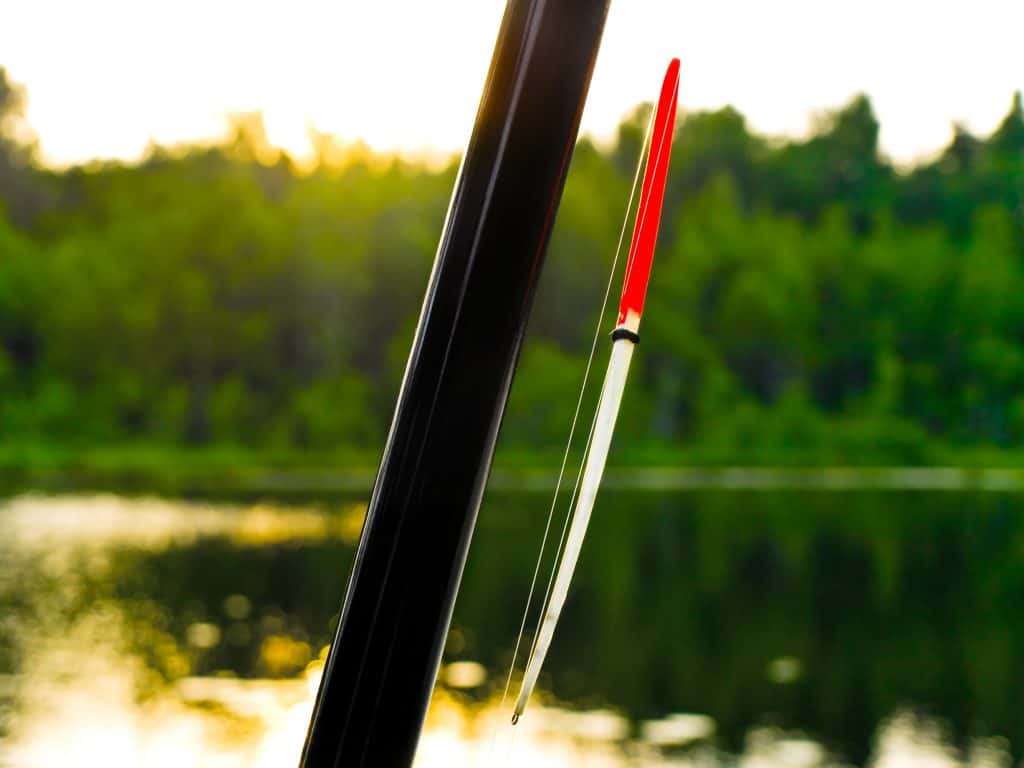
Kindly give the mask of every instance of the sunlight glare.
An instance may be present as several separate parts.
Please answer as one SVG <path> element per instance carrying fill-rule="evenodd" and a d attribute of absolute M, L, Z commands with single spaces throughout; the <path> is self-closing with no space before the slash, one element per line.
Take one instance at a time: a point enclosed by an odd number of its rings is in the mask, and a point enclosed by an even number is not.
<path fill-rule="evenodd" d="M 13 5 L 0 28 L 0 64 L 29 91 L 28 121 L 40 138 L 44 160 L 62 165 L 98 157 L 139 158 L 151 143 L 170 144 L 222 137 L 231 113 L 263 111 L 271 141 L 301 158 L 310 153 L 309 126 L 348 142 L 363 140 L 373 149 L 430 158 L 460 151 L 468 137 L 503 10 L 504 0 L 439 0 L 429 4 L 400 0 L 360 3 L 325 0 L 181 2 L 173 6 L 153 0 L 98 0 L 92 3 L 38 0 Z M 890 155 L 904 162 L 936 150 L 949 140 L 951 121 L 964 121 L 974 132 L 988 132 L 1006 111 L 1013 89 L 1024 89 L 1024 50 L 1016 36 L 1024 24 L 1024 4 L 979 0 L 969 10 L 912 0 L 897 4 L 874 0 L 845 8 L 800 0 L 762 5 L 729 0 L 719 3 L 680 3 L 676 0 L 613 2 L 583 121 L 583 131 L 605 140 L 612 136 L 620 118 L 638 102 L 652 99 L 667 59 L 678 54 L 684 62 L 679 104 L 683 111 L 735 105 L 757 130 L 774 135 L 804 135 L 815 112 L 841 105 L 860 90 L 870 94 L 882 125 L 882 144 Z"/>

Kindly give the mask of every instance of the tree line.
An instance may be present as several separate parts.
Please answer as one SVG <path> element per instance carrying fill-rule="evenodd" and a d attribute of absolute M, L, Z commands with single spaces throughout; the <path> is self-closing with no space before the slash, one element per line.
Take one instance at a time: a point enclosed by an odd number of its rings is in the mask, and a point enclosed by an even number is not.
<path fill-rule="evenodd" d="M 20 127 L 25 93 L 0 74 L 0 431 L 7 445 L 82 450 L 111 445 L 153 445 L 175 450 L 226 448 L 265 457 L 369 457 L 382 445 L 454 180 L 457 162 L 438 168 L 315 136 L 316 161 L 307 168 L 268 144 L 259 115 L 241 116 L 224 142 L 181 149 L 155 147 L 138 163 L 104 162 L 56 171 L 42 166 Z M 957 125 L 946 149 L 909 169 L 895 166 L 879 149 L 879 124 L 865 96 L 819 118 L 809 138 L 783 141 L 757 135 L 734 108 L 688 114 L 679 121 L 645 326 L 620 425 L 637 460 L 779 463 L 934 462 L 965 455 L 1003 455 L 1024 441 L 1024 110 L 1019 92 L 993 134 L 979 137 Z M 565 439 L 650 109 L 642 105 L 624 119 L 610 147 L 582 138 L 575 152 L 502 436 L 504 455 L 553 456 Z"/>

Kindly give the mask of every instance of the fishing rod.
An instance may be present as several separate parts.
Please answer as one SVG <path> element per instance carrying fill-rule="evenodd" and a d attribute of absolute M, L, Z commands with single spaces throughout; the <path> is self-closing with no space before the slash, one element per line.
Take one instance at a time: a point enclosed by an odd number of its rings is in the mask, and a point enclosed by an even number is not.
<path fill-rule="evenodd" d="M 575 507 L 564 548 L 527 664 L 512 719 L 514 725 L 524 712 L 553 638 L 554 631 L 564 606 L 603 475 L 634 349 L 639 342 L 639 330 L 657 239 L 677 110 L 680 62 L 674 58 L 667 68 L 655 114 L 647 161 L 616 325 L 611 334 L 612 349 L 590 437 Z"/>
<path fill-rule="evenodd" d="M 303 768 L 387 768 L 411 765 L 433 687 L 507 398 L 577 134 L 610 0 L 508 0 L 475 122 L 454 189 L 340 615 L 340 621 L 327 658 L 301 758 Z"/>

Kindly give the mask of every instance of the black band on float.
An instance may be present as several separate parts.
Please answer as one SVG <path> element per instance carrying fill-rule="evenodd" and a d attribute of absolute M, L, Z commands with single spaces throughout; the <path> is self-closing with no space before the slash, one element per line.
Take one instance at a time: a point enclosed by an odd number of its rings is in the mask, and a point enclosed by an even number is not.
<path fill-rule="evenodd" d="M 620 326 L 615 328 L 611 334 L 611 338 L 613 342 L 622 339 L 629 339 L 634 345 L 639 343 L 640 339 L 639 334 L 624 327 Z"/>

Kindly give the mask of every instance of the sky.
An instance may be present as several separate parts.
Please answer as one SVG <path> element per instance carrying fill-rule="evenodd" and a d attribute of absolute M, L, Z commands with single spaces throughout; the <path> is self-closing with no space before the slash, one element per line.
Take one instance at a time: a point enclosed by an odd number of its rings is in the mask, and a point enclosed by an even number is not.
<path fill-rule="evenodd" d="M 28 119 L 48 164 L 65 165 L 97 158 L 139 158 L 150 143 L 173 144 L 222 136 L 231 112 L 263 111 L 271 141 L 300 156 L 309 151 L 308 127 L 383 149 L 434 157 L 461 150 L 468 138 L 505 0 L 195 0 L 13 0 L 0 10 L 0 65 L 28 89 Z M 1008 111 L 1014 89 L 1024 89 L 1024 1 L 868 0 L 840 3 L 827 0 L 705 0 L 613 0 L 581 130 L 600 141 L 610 139 L 620 118 L 638 102 L 655 99 L 665 65 L 673 55 L 683 59 L 679 104 L 682 110 L 714 109 L 730 103 L 746 115 L 754 129 L 770 135 L 806 136 L 817 113 L 840 106 L 861 90 L 871 97 L 882 126 L 882 150 L 901 164 L 931 156 L 949 141 L 954 120 L 983 135 Z"/>

